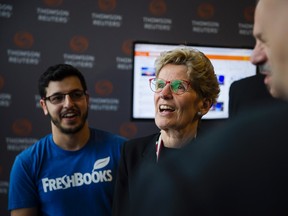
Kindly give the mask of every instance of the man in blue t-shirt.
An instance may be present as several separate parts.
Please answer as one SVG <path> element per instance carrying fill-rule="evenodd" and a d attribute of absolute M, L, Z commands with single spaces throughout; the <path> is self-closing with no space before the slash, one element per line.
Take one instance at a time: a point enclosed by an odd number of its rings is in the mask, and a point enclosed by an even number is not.
<path fill-rule="evenodd" d="M 101 130 L 89 128 L 87 120 L 88 112 L 89 97 L 85 80 L 82 74 L 75 68 L 70 65 L 64 64 L 59 64 L 48 68 L 40 77 L 39 82 L 40 103 L 45 115 L 49 115 L 51 119 L 52 134 L 47 135 L 17 156 L 13 165 L 10 176 L 9 199 L 9 203 L 8 207 L 13 216 L 19 215 L 24 216 L 43 215 L 64 216 L 79 215 L 83 216 L 99 215 L 103 216 L 107 215 L 111 215 L 111 210 L 115 178 L 122 144 L 127 139 Z"/>

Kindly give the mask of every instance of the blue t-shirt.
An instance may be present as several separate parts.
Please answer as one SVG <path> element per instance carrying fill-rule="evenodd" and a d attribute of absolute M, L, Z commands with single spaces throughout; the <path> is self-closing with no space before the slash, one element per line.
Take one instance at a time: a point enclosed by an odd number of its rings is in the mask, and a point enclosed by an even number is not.
<path fill-rule="evenodd" d="M 19 208 L 39 207 L 42 215 L 61 216 L 66 216 L 79 215 L 84 216 L 101 215 L 99 216 L 111 215 L 114 186 L 120 155 L 122 145 L 126 139 L 122 137 L 103 131 L 95 129 L 90 129 L 90 137 L 88 142 L 82 149 L 75 151 L 67 151 L 60 148 L 53 141 L 52 134 L 46 136 L 24 151 L 17 156 L 13 165 L 10 176 L 9 199 L 8 209 L 11 210 Z"/>

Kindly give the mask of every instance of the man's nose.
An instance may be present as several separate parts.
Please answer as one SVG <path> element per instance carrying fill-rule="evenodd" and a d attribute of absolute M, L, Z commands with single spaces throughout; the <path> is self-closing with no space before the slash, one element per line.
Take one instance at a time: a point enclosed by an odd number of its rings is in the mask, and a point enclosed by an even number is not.
<path fill-rule="evenodd" d="M 256 42 L 256 44 L 251 55 L 250 60 L 252 64 L 256 65 L 260 65 L 266 62 L 267 60 L 267 55 L 264 47 L 261 42 Z"/>
<path fill-rule="evenodd" d="M 64 106 L 67 107 L 68 107 L 74 104 L 74 103 L 69 94 L 67 94 L 66 96 L 65 94 L 64 102 Z"/>

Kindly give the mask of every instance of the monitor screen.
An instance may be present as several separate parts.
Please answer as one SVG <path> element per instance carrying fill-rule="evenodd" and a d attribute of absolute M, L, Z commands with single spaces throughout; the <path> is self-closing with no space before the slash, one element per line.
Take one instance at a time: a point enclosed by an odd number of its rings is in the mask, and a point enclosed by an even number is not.
<path fill-rule="evenodd" d="M 220 87 L 220 93 L 216 104 L 212 106 L 208 113 L 202 117 L 205 119 L 223 119 L 228 118 L 229 98 L 229 89 L 232 82 L 246 77 L 256 75 L 256 66 L 250 62 L 250 58 L 253 48 L 221 47 L 213 46 L 185 45 L 185 47 L 192 47 L 204 53 L 209 58 L 213 65 Z M 179 48 L 180 44 L 172 44 L 141 42 L 137 41 L 133 43 L 133 53 L 132 100 L 132 120 L 153 120 L 155 115 L 154 104 L 154 92 L 151 91 L 149 85 L 149 79 L 155 76 L 155 71 L 154 62 L 161 52 Z"/>

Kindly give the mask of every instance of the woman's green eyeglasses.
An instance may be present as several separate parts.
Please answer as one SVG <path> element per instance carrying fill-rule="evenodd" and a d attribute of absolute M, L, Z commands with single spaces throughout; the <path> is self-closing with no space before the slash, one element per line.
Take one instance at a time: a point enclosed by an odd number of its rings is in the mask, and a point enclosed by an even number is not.
<path fill-rule="evenodd" d="M 162 91 L 167 84 L 171 85 L 170 86 L 171 91 L 176 94 L 179 95 L 184 93 L 187 92 L 190 84 L 190 82 L 185 80 L 172 80 L 168 81 L 161 79 L 155 78 L 151 78 L 150 80 L 149 78 L 150 86 L 151 90 L 154 92 L 158 93 Z"/>

